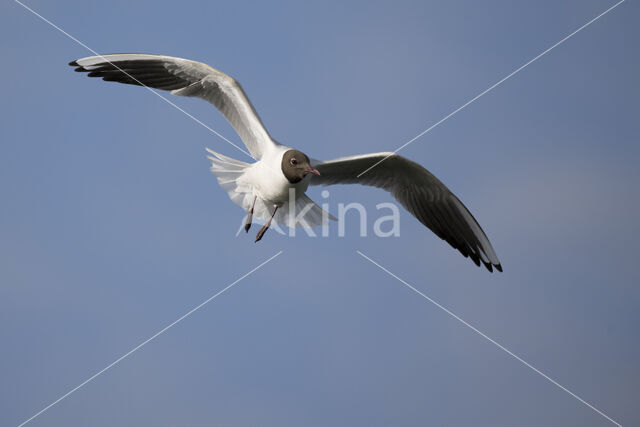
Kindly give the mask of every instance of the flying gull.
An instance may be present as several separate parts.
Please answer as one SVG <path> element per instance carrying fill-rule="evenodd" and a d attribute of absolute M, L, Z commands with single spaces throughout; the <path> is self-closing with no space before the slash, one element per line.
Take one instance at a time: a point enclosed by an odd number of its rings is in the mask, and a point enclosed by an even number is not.
<path fill-rule="evenodd" d="M 100 77 L 104 80 L 171 91 L 174 95 L 201 98 L 213 104 L 224 116 L 239 135 L 254 159 L 255 163 L 245 163 L 207 149 L 212 165 L 211 169 L 232 200 L 249 213 L 244 230 L 248 231 L 254 218 L 265 222 L 254 240 L 259 241 L 273 221 L 293 227 L 302 222 L 311 227 L 325 224 L 331 216 L 311 200 L 305 193 L 309 185 L 358 184 L 381 188 L 387 191 L 425 226 L 479 266 L 483 264 L 490 271 L 503 271 L 499 260 L 487 237 L 478 223 L 466 207 L 440 180 L 419 164 L 396 154 L 383 152 L 344 157 L 328 161 L 316 161 L 302 152 L 277 142 L 271 137 L 239 83 L 230 76 L 203 63 L 174 57 L 146 54 L 109 54 L 82 58 L 70 63 L 78 72 L 88 72 L 88 77 Z"/>

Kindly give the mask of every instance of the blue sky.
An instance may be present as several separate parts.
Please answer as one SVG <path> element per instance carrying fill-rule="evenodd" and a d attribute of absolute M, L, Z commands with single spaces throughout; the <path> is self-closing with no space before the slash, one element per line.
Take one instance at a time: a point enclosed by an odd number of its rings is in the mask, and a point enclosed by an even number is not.
<path fill-rule="evenodd" d="M 0 4 L 2 68 L 0 187 L 0 424 L 15 426 L 280 250 L 282 255 L 30 423 L 35 426 L 190 425 L 260 426 L 610 425 L 608 421 L 356 254 L 357 248 L 625 426 L 640 423 L 639 271 L 637 267 L 640 203 L 638 190 L 638 11 L 638 4 L 628 1 L 406 148 L 402 154 L 428 167 L 464 201 L 487 232 L 506 271 L 492 275 L 474 266 L 402 210 L 400 238 L 359 237 L 356 215 L 347 219 L 347 237 L 338 239 L 336 223 L 330 238 L 288 237 L 269 232 L 258 245 L 251 234 L 234 237 L 243 212 L 229 200 L 208 169 L 204 147 L 244 160 L 234 148 L 142 88 L 105 83 L 73 73 L 66 62 L 92 54 L 10 0 Z M 394 149 L 615 3 L 610 1 L 474 2 L 143 2 L 33 1 L 25 3 L 99 53 L 128 52 L 160 53 L 203 61 L 236 77 L 242 84 L 273 137 L 318 159 Z M 331 187 L 330 206 L 334 215 L 339 203 L 361 202 L 375 214 L 375 205 L 393 199 L 375 188 Z M 196 99 L 170 99 L 237 144 L 241 141 L 214 107 Z M 321 200 L 319 187 L 310 189 L 310 197 Z"/>

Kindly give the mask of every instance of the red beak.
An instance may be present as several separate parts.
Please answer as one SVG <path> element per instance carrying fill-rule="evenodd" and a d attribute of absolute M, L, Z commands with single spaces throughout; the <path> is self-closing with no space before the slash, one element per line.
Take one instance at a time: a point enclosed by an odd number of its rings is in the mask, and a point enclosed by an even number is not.
<path fill-rule="evenodd" d="M 315 175 L 320 176 L 320 172 L 316 169 L 310 167 L 304 171 L 306 175 L 310 173 Z"/>

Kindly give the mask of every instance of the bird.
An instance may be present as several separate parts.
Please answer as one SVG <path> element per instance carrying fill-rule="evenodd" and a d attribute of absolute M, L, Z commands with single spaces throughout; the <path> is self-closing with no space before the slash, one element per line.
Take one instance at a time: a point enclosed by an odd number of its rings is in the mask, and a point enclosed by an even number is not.
<path fill-rule="evenodd" d="M 69 63 L 78 72 L 87 72 L 89 77 L 98 77 L 104 80 L 168 91 L 173 95 L 200 98 L 214 105 L 222 114 L 238 134 L 255 161 L 249 164 L 207 149 L 212 172 L 216 175 L 218 182 L 232 200 L 248 213 L 244 229 L 249 232 L 254 217 L 265 223 L 256 235 L 256 242 L 260 241 L 273 221 L 292 227 L 300 226 L 295 218 L 300 216 L 304 226 L 311 227 L 327 224 L 333 217 L 312 201 L 306 194 L 308 187 L 316 185 L 358 184 L 380 188 L 388 192 L 421 223 L 478 266 L 484 265 L 488 271 L 503 271 L 502 266 L 488 238 L 477 221 L 463 203 L 436 177 L 421 165 L 393 152 L 362 154 L 321 161 L 311 158 L 301 151 L 278 142 L 270 135 L 240 84 L 232 77 L 204 63 L 170 56 L 134 53 L 117 53 L 80 58 Z"/>

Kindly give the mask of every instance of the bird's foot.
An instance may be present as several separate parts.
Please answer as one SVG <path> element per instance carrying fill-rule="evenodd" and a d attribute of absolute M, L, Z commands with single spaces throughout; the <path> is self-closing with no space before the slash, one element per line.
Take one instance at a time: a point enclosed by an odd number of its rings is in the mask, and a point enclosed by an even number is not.
<path fill-rule="evenodd" d="M 248 232 L 252 224 L 252 218 L 254 211 L 255 204 L 257 199 L 257 195 L 255 198 L 254 196 L 254 200 L 250 209 L 248 212 L 247 219 L 245 225 L 245 232 L 249 233 Z"/>
<path fill-rule="evenodd" d="M 269 227 L 270 226 L 266 225 L 259 230 L 256 236 L 255 242 L 256 242 L 260 241 L 265 233 Z"/>
<path fill-rule="evenodd" d="M 248 232 L 252 224 L 252 216 L 253 212 L 251 211 L 250 211 L 247 217 L 247 219 L 244 228 L 246 233 L 247 232 Z"/>

